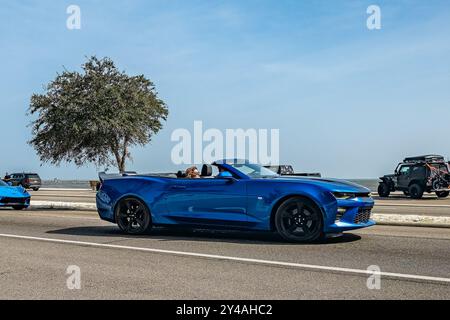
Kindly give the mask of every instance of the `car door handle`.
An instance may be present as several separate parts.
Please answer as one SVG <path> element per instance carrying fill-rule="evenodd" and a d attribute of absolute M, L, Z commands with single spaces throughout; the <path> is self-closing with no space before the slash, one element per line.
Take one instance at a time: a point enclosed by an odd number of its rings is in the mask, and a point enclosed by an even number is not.
<path fill-rule="evenodd" d="M 188 187 L 185 186 L 177 185 L 173 186 L 172 185 L 171 189 L 176 190 L 184 190 Z"/>

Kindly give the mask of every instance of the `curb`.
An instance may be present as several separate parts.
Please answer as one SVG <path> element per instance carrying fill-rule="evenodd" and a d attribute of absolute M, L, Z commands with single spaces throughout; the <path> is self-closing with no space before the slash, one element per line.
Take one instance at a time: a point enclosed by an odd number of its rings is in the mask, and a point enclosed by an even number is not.
<path fill-rule="evenodd" d="M 429 216 L 411 215 L 389 214 L 373 214 L 373 218 L 377 223 L 379 225 L 407 226 L 426 227 L 446 228 L 450 228 L 450 217 L 440 216 Z"/>
<path fill-rule="evenodd" d="M 415 227 L 425 227 L 446 228 L 450 228 L 450 217 L 440 216 L 403 215 L 397 214 L 378 214 L 374 213 L 373 218 L 378 225 L 406 226 Z M 31 204 L 30 209 L 64 210 L 83 211 L 96 211 L 96 203 L 77 203 L 67 202 L 45 201 L 32 201 Z"/>
<path fill-rule="evenodd" d="M 94 203 L 84 203 L 66 202 L 44 201 L 31 201 L 30 210 L 37 209 L 59 210 L 90 211 L 96 211 L 96 204 Z"/>

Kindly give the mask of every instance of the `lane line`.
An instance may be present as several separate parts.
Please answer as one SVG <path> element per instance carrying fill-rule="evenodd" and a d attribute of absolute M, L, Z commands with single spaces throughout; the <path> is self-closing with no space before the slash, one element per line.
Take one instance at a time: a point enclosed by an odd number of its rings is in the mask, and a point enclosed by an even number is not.
<path fill-rule="evenodd" d="M 30 214 L 26 215 L 21 215 L 21 217 L 31 217 L 29 218 L 36 217 L 52 218 L 69 219 L 78 219 L 83 220 L 102 221 L 97 217 L 98 218 L 90 217 L 73 216 L 67 215 L 63 216 L 53 215 L 49 215 L 33 214 Z"/>
<path fill-rule="evenodd" d="M 324 271 L 345 273 L 370 276 L 374 275 L 374 272 L 368 270 L 315 265 L 284 262 L 258 259 L 236 257 L 189 252 L 167 250 L 141 247 L 136 247 L 80 241 L 57 239 L 37 237 L 17 235 L 7 234 L 0 234 L 0 237 L 6 238 L 56 243 L 84 246 L 102 248 L 127 250 L 145 252 L 160 254 L 165 254 L 188 257 L 203 258 L 225 261 L 240 262 L 271 266 L 296 268 L 317 271 Z M 435 277 L 429 276 L 407 274 L 384 272 L 380 272 L 375 274 L 385 277 L 408 280 L 412 281 L 417 280 L 441 283 L 442 284 L 450 284 L 450 278 Z"/>

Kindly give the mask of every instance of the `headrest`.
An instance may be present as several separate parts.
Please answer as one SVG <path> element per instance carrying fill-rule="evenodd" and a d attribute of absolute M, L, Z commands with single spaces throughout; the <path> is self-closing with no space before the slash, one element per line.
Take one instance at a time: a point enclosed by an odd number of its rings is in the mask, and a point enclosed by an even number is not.
<path fill-rule="evenodd" d="M 278 174 L 283 175 L 289 175 L 294 174 L 294 171 L 292 166 L 290 165 L 282 165 L 279 167 L 279 171 Z"/>
<path fill-rule="evenodd" d="M 176 176 L 179 178 L 185 178 L 186 176 L 186 174 L 180 170 L 180 171 L 177 172 Z"/>
<path fill-rule="evenodd" d="M 201 175 L 203 177 L 208 177 L 212 176 L 212 166 L 210 165 L 205 164 L 202 166 Z"/>

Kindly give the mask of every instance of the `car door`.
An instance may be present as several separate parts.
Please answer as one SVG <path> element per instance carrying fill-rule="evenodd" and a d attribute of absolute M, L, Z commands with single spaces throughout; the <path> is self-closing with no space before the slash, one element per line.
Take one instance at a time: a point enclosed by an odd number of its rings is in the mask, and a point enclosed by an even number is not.
<path fill-rule="evenodd" d="M 412 167 L 411 165 L 404 165 L 402 166 L 401 166 L 398 172 L 397 180 L 397 184 L 399 189 L 408 189 L 410 181 L 410 175 Z"/>
<path fill-rule="evenodd" d="M 165 195 L 165 199 L 168 211 L 168 215 L 171 220 L 182 223 L 190 223 L 206 225 L 235 226 L 243 226 L 247 225 L 247 199 L 246 184 L 245 180 L 213 178 L 203 178 L 199 179 L 178 179 L 169 185 Z"/>

